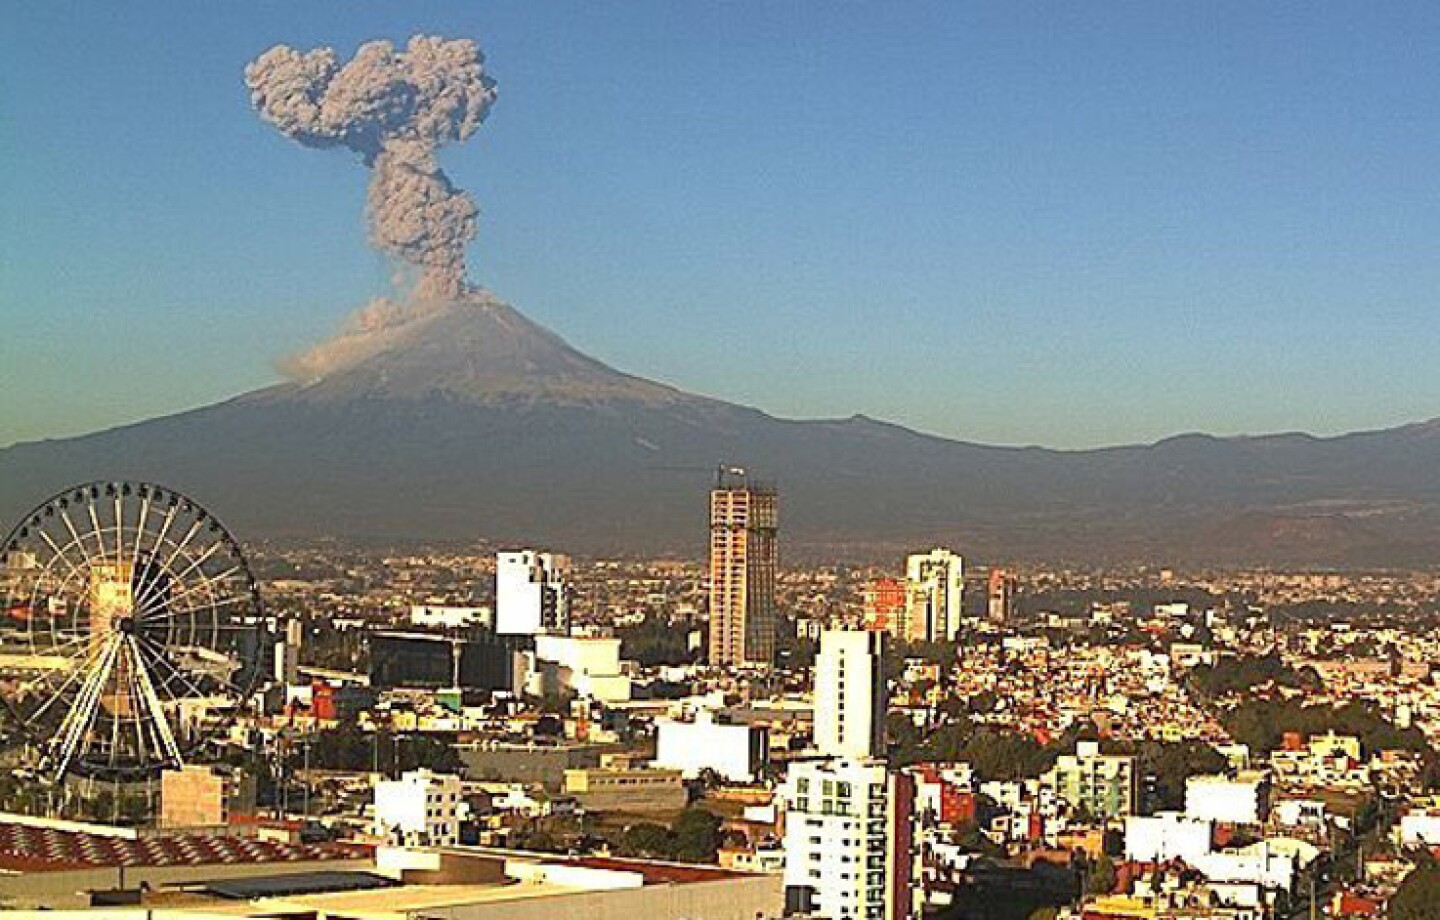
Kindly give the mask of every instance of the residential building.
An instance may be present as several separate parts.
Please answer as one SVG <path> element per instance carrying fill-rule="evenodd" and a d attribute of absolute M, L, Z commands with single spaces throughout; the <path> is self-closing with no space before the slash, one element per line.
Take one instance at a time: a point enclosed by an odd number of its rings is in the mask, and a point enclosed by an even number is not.
<path fill-rule="evenodd" d="M 774 654 L 775 609 L 774 599 L 778 554 L 778 504 L 775 489 L 752 482 L 740 470 L 722 470 L 710 497 L 709 610 L 710 622 L 709 663 L 716 666 L 771 665 Z"/>
<path fill-rule="evenodd" d="M 1097 819 L 1107 819 L 1135 814 L 1138 788 L 1136 762 L 1132 755 L 1101 755 L 1098 742 L 1079 741 L 1074 754 L 1061 755 L 1053 768 L 1042 777 L 1043 784 L 1061 800 Z"/>
<path fill-rule="evenodd" d="M 232 814 L 253 811 L 255 806 L 256 787 L 254 778 L 234 768 L 197 765 L 186 765 L 175 769 L 165 770 L 161 776 L 161 795 L 158 825 L 162 828 L 193 828 L 227 825 Z"/>
<path fill-rule="evenodd" d="M 911 554 L 906 561 L 907 615 L 902 637 L 910 641 L 937 642 L 954 640 L 959 630 L 963 608 L 963 558 L 949 550 L 937 548 L 927 553 Z"/>
<path fill-rule="evenodd" d="M 987 619 L 994 624 L 1003 624 L 1012 620 L 1015 613 L 1014 607 L 1018 584 L 1018 580 L 1012 572 L 992 566 L 989 573 L 987 585 Z"/>
<path fill-rule="evenodd" d="M 864 626 L 868 630 L 899 634 L 906 624 L 907 600 L 907 587 L 905 582 L 893 578 L 879 577 L 870 580 L 865 587 L 863 597 Z"/>
<path fill-rule="evenodd" d="M 567 556 L 528 550 L 498 552 L 495 581 L 495 628 L 498 634 L 509 635 L 565 634 L 569 627 L 569 583 L 570 561 Z"/>
<path fill-rule="evenodd" d="M 912 879 L 913 870 L 912 839 L 913 780 L 905 774 L 888 772 L 883 761 L 844 759 L 793 763 L 783 791 L 787 808 L 785 839 L 785 881 L 786 912 L 840 920 L 899 920 L 913 916 Z"/>
<path fill-rule="evenodd" d="M 814 671 L 815 715 L 815 738 L 817 750 L 824 756 L 866 759 L 883 755 L 887 696 L 883 665 L 884 633 L 857 630 L 833 630 L 822 633 Z"/>
<path fill-rule="evenodd" d="M 374 832 L 393 844 L 406 847 L 451 846 L 458 844 L 461 801 L 461 778 L 452 774 L 438 774 L 422 768 L 404 773 L 399 780 L 379 780 L 374 787 Z"/>

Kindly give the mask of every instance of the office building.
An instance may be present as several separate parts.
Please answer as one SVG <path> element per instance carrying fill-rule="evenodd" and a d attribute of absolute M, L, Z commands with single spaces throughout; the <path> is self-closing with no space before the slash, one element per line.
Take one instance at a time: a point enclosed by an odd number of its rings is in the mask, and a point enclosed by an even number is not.
<path fill-rule="evenodd" d="M 953 641 L 958 633 L 963 609 L 963 558 L 947 550 L 938 548 L 927 553 L 913 554 L 907 557 L 906 569 L 907 609 L 906 624 L 900 636 L 908 641 L 927 642 Z"/>
<path fill-rule="evenodd" d="M 570 591 L 568 581 L 571 561 L 566 556 L 529 550 L 501 552 L 497 554 L 495 586 L 495 632 L 504 635 L 566 634 L 569 628 Z"/>
<path fill-rule="evenodd" d="M 459 844 L 459 833 L 461 798 L 461 778 L 451 774 L 436 774 L 424 768 L 404 773 L 399 780 L 382 780 L 376 783 L 374 790 L 374 833 L 394 845 L 407 847 L 452 846 Z"/>
<path fill-rule="evenodd" d="M 490 690 L 515 690 L 524 671 L 517 664 L 517 658 L 522 661 L 529 640 L 522 637 L 480 633 L 465 639 L 430 633 L 388 631 L 377 631 L 367 635 L 370 652 L 370 684 L 376 688 L 444 688 L 457 687 Z"/>
<path fill-rule="evenodd" d="M 778 516 L 777 495 L 773 488 L 750 482 L 740 470 L 722 470 L 710 497 L 710 523 L 709 584 L 710 620 L 709 663 L 719 666 L 755 665 L 769 666 L 773 660 L 775 623 L 774 594 L 778 555 L 777 536 Z"/>
<path fill-rule="evenodd" d="M 913 850 L 912 828 L 913 780 L 906 774 L 889 772 L 882 761 L 831 760 L 792 763 L 783 792 L 786 808 L 784 887 L 787 913 L 843 920 L 902 920 L 913 915 L 915 907 L 912 896 Z"/>
<path fill-rule="evenodd" d="M 1015 602 L 1018 581 L 1014 574 L 1001 568 L 992 567 L 989 573 L 987 588 L 987 619 L 994 624 L 1003 624 L 1011 621 L 1015 613 Z"/>
<path fill-rule="evenodd" d="M 888 702 L 883 667 L 884 634 L 866 631 L 833 630 L 822 633 L 814 674 L 816 748 L 824 756 L 863 759 L 883 756 L 885 716 Z"/>

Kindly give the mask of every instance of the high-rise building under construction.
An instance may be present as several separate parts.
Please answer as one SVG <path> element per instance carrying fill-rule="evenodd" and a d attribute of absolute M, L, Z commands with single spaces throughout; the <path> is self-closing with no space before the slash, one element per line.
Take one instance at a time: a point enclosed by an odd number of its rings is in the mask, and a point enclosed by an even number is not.
<path fill-rule="evenodd" d="M 710 602 L 709 662 L 713 665 L 769 665 L 773 661 L 775 638 L 774 594 L 778 559 L 777 533 L 778 515 L 776 490 L 749 480 L 743 470 L 722 467 L 710 496 L 709 598 Z"/>

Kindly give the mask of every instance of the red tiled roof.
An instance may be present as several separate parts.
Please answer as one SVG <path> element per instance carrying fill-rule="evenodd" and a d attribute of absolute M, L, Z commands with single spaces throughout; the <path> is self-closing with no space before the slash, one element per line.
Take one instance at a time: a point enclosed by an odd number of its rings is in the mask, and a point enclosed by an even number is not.
<path fill-rule="evenodd" d="M 13 824 L 0 824 L 0 869 L 15 871 L 59 871 L 93 867 L 184 866 L 216 864 L 278 862 L 364 858 L 369 854 L 367 848 L 346 844 L 307 844 L 295 845 L 235 836 L 213 836 L 186 834 L 166 835 L 129 839 L 70 831 Z"/>

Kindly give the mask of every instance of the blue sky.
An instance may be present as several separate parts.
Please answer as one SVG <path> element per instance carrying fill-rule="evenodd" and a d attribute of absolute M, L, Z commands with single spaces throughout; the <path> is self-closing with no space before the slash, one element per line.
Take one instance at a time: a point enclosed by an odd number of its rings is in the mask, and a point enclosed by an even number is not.
<path fill-rule="evenodd" d="M 390 269 L 363 241 L 364 170 L 343 152 L 300 149 L 251 114 L 240 74 L 270 44 L 334 45 L 346 56 L 363 40 L 425 32 L 478 39 L 501 94 L 488 122 L 469 143 L 442 151 L 443 166 L 483 209 L 471 275 L 586 351 L 626 370 L 789 416 L 873 415 L 955 438 L 1074 447 L 1159 438 L 1179 432 L 1347 431 L 1440 416 L 1440 59 L 1440 5 L 1429 3 L 966 3 L 440 2 L 8 4 L 0 29 L 0 443 L 72 434 L 206 403 L 274 381 L 272 362 L 329 334 L 353 308 L 386 291 Z"/>

